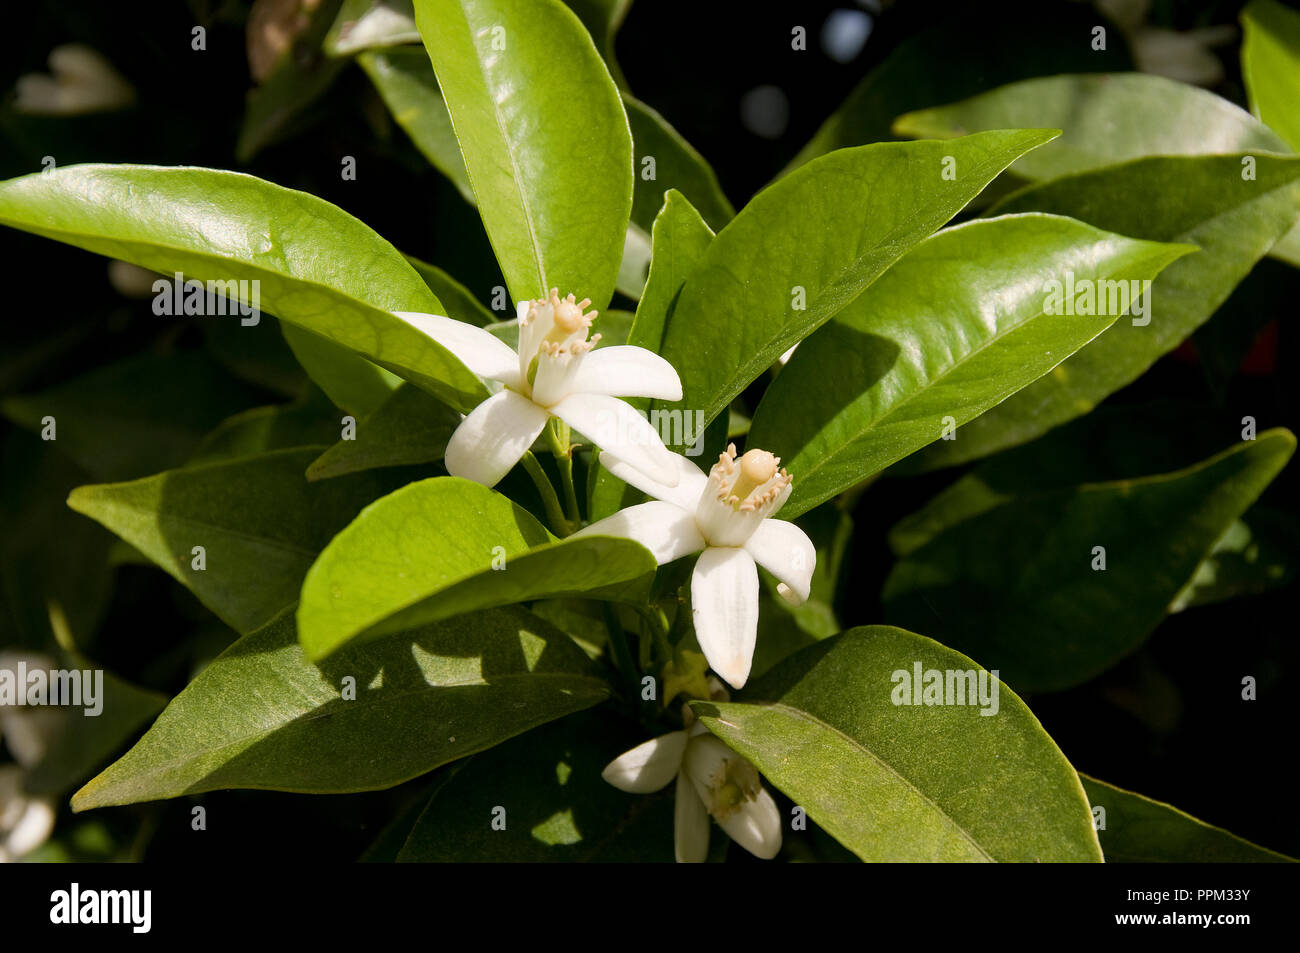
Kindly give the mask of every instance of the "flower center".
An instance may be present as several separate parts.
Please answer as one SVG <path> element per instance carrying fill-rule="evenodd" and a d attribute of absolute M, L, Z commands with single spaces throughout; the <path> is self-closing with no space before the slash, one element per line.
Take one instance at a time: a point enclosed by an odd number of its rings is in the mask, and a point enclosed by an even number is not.
<path fill-rule="evenodd" d="M 551 311 L 551 327 L 542 340 L 539 350 L 552 355 L 563 353 L 583 353 L 591 349 L 600 338 L 598 333 L 588 342 L 588 330 L 599 312 L 594 311 L 584 314 L 584 309 L 590 305 L 590 299 L 584 298 L 581 302 L 575 301 L 575 295 L 571 293 L 563 299 L 559 299 L 557 289 L 551 289 L 549 297 L 532 303 L 534 308 L 540 305 L 548 305 Z"/>
<path fill-rule="evenodd" d="M 601 338 L 600 334 L 593 335 L 588 341 L 588 331 L 598 313 L 594 311 L 583 313 L 590 304 L 589 298 L 578 302 L 572 293 L 561 299 L 556 288 L 552 288 L 547 297 L 530 301 L 526 312 L 520 320 L 519 352 L 523 374 L 530 392 L 535 385 L 542 356 L 558 359 L 567 365 L 568 359 L 578 357 L 591 350 Z"/>
<path fill-rule="evenodd" d="M 780 459 L 767 451 L 755 448 L 747 451 L 737 462 L 735 445 L 731 444 L 710 472 L 710 476 L 719 486 L 718 499 L 738 512 L 752 512 L 775 500 L 792 481 L 788 473 L 779 467 Z"/>
<path fill-rule="evenodd" d="M 724 760 L 720 768 L 709 781 L 708 792 L 710 796 L 708 807 L 711 814 L 719 820 L 724 820 L 738 810 L 744 803 L 757 797 L 762 785 L 757 770 L 747 760 L 737 757 L 729 757 Z"/>

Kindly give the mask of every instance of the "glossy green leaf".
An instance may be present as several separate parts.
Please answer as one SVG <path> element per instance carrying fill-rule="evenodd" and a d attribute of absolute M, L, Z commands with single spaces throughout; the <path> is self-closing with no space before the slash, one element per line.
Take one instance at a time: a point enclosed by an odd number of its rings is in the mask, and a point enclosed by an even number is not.
<path fill-rule="evenodd" d="M 469 203 L 474 204 L 475 199 L 449 114 L 427 54 L 419 47 L 399 47 L 360 54 L 357 59 L 377 89 L 394 118 L 429 162 L 453 183 Z"/>
<path fill-rule="evenodd" d="M 1050 76 L 1012 84 L 958 102 L 901 116 L 895 123 L 895 132 L 908 136 L 949 138 L 979 130 L 1023 126 L 1053 126 L 1064 131 L 1058 140 L 1013 164 L 1011 172 L 1032 180 L 1045 180 L 1147 156 L 1269 152 L 1286 153 L 1293 151 L 1277 133 L 1229 101 L 1197 87 L 1146 73 L 1092 74 Z M 1297 224 L 1268 254 L 1300 267 L 1300 228 Z"/>
<path fill-rule="evenodd" d="M 428 56 L 420 50 L 394 48 L 358 56 L 395 119 L 427 159 L 455 185 L 470 204 L 477 205 L 450 116 Z M 665 178 L 682 182 L 724 221 L 734 213 L 718 187 L 713 172 L 695 150 L 654 111 L 627 96 L 625 101 L 636 142 L 636 156 L 650 154 L 666 163 Z M 654 180 L 646 180 L 639 170 L 635 180 L 633 220 L 629 222 L 616 280 L 617 291 L 637 299 L 645 283 L 650 254 L 649 229 L 663 192 L 656 166 Z M 429 285 L 449 309 L 455 306 L 443 297 L 443 288 L 431 280 Z M 418 261 L 407 259 L 429 280 Z"/>
<path fill-rule="evenodd" d="M 981 500 L 969 509 L 976 513 L 914 549 L 891 571 L 882 595 L 889 621 L 929 629 L 939 638 L 995 669 L 1019 691 L 1057 691 L 1087 681 L 1132 652 L 1153 630 L 1227 528 L 1244 512 L 1292 456 L 1296 439 L 1286 430 L 1271 430 L 1187 469 L 1157 476 L 1082 485 L 1033 493 L 991 506 Z M 969 484 L 978 501 L 991 492 L 976 479 Z"/>
<path fill-rule="evenodd" d="M 598 703 L 608 695 L 608 686 L 562 632 L 522 610 L 513 608 L 480 613 L 402 633 L 341 653 L 321 670 L 307 661 L 298 643 L 290 611 L 232 645 L 173 700 L 141 742 L 73 796 L 74 811 L 159 799 L 227 788 L 256 788 L 311 793 L 341 793 L 387 788 L 505 740 L 539 724 Z"/>
<path fill-rule="evenodd" d="M 675 190 L 686 196 L 714 230 L 721 228 L 735 215 L 735 210 L 723 192 L 714 171 L 704 159 L 657 111 L 626 93 L 623 98 L 633 139 L 636 174 L 631 220 L 649 234 L 669 190 Z"/>
<path fill-rule="evenodd" d="M 438 298 L 444 307 L 446 316 L 481 327 L 494 323 L 505 315 L 495 315 L 479 301 L 470 290 L 442 269 L 408 255 L 407 260 Z"/>
<path fill-rule="evenodd" d="M 1253 112 L 1284 139 L 1295 150 L 1300 150 L 1300 64 L 1300 13 L 1272 0 L 1252 0 L 1242 12 L 1243 42 L 1241 53 L 1242 75 Z"/>
<path fill-rule="evenodd" d="M 951 138 L 982 130 L 1036 126 L 1062 129 L 1060 138 L 1014 162 L 1009 171 L 1031 181 L 1054 178 L 1147 156 L 1292 151 L 1272 130 L 1226 99 L 1198 87 L 1147 73 L 1090 74 L 1046 76 L 1003 86 L 959 102 L 901 115 L 894 123 L 895 133 L 916 139 Z"/>
<path fill-rule="evenodd" d="M 487 487 L 457 477 L 440 477 L 412 483 L 371 505 L 324 549 L 304 581 L 297 617 L 301 640 L 309 658 L 322 659 L 356 638 L 368 638 L 483 608 L 560 595 L 572 595 L 630 584 L 630 593 L 645 585 L 656 567 L 652 556 L 636 542 L 606 536 L 558 541 L 523 508 Z"/>
<path fill-rule="evenodd" d="M 1100 861 L 1101 856 L 1084 793 L 1076 773 L 1024 703 L 969 659 L 927 638 L 900 629 L 876 626 L 856 628 L 797 653 L 745 690 L 745 703 L 691 703 L 709 730 L 746 757 L 814 821 L 865 861 Z M 985 704 L 901 705 L 904 684 L 910 692 L 917 666 L 923 672 L 970 672 L 983 683 Z M 992 710 L 994 685 L 997 690 L 997 715 L 980 714 Z"/>
<path fill-rule="evenodd" d="M 636 310 L 636 318 L 629 334 L 628 343 L 658 353 L 662 350 L 665 331 L 674 313 L 684 284 L 699 264 L 714 237 L 714 233 L 690 200 L 676 190 L 669 190 L 656 217 L 652 231 L 653 255 L 649 279 Z"/>
<path fill-rule="evenodd" d="M 664 331 L 675 309 L 683 285 L 713 239 L 713 233 L 689 200 L 675 190 L 669 190 L 653 227 L 654 254 L 649 279 L 638 304 L 636 315 L 628 335 L 627 343 L 658 353 L 662 349 Z M 639 493 L 601 468 L 597 467 L 591 485 L 588 513 L 592 521 L 603 518 L 636 501 Z M 627 401 L 640 410 L 651 410 L 652 400 L 633 398 Z M 678 431 L 685 437 L 685 418 L 682 410 L 677 408 Z M 677 445 L 670 430 L 666 442 L 671 446 Z M 672 413 L 672 409 L 666 406 L 658 409 Z"/>
<path fill-rule="evenodd" d="M 1091 8 L 1063 3 L 1048 9 L 1021 3 L 1023 13 L 990 17 L 981 6 L 951 10 L 928 28 L 905 37 L 846 97 L 782 173 L 786 174 L 809 161 L 837 149 L 891 139 L 891 124 L 900 113 L 950 102 L 1023 78 L 1061 73 L 1132 69 L 1132 63 L 1119 30 L 1111 28 L 1106 51 L 1094 50 L 1089 43 L 1061 43 L 1062 36 L 1089 35 L 1094 25 L 1105 21 Z M 936 64 L 966 63 L 973 50 L 979 50 L 979 69 L 936 68 Z M 1030 123 L 1003 127 L 1044 126 L 1059 128 L 1055 123 Z"/>
<path fill-rule="evenodd" d="M 1152 279 L 1170 262 L 1195 248 L 1128 239 L 1067 218 L 1024 214 L 974 222 L 945 230 L 916 246 L 835 319 L 801 344 L 766 392 L 754 416 L 748 441 L 778 454 L 794 478 L 793 491 L 781 514 L 795 516 L 870 476 L 994 406 L 1049 371 L 1109 327 L 1126 310 L 1130 289 Z M 1099 302 L 1097 315 L 1063 314 L 1049 300 L 1050 282 L 1116 287 L 1115 299 Z"/>
<path fill-rule="evenodd" d="M 179 271 L 199 281 L 258 280 L 260 306 L 282 320 L 315 332 L 412 381 L 459 408 L 471 408 L 487 395 L 482 383 L 445 349 L 389 312 L 396 310 L 442 313 L 441 304 L 399 253 L 368 227 L 324 200 L 238 173 L 202 169 L 119 165 L 78 165 L 0 182 L 0 222 L 167 274 Z"/>
<path fill-rule="evenodd" d="M 645 740 L 644 731 L 603 710 L 583 713 L 549 724 L 472 759 L 432 794 L 396 859 L 410 862 L 673 862 L 673 800 L 671 787 L 657 795 L 628 795 L 603 780 L 600 773 L 611 760 Z M 506 829 L 494 829 L 491 823 L 495 807 L 505 808 Z"/>
<path fill-rule="evenodd" d="M 206 432 L 253 401 L 255 393 L 234 379 L 202 351 L 184 351 L 170 354 L 142 354 L 106 366 L 34 394 L 13 397 L 0 401 L 0 409 L 7 418 L 38 434 L 46 429 L 45 417 L 54 417 L 55 447 L 100 480 L 118 480 L 138 477 L 183 463 L 197 447 Z"/>
<path fill-rule="evenodd" d="M 413 386 L 404 384 L 385 403 L 371 415 L 356 422 L 352 439 L 340 439 L 307 468 L 306 475 L 309 480 L 327 479 L 376 468 L 430 463 L 441 459 L 450 436 L 463 420 L 460 414 Z"/>
<path fill-rule="evenodd" d="M 1300 159 L 1256 155 L 1256 179 L 1244 180 L 1240 156 L 1170 157 L 1148 158 L 1056 180 L 1025 190 L 998 207 L 999 212 L 1039 211 L 1068 215 L 1107 230 L 1147 240 L 1192 243 L 1203 250 L 1171 264 L 1152 283 L 1148 325 L 1122 319 L 1051 373 L 959 429 L 954 440 L 935 442 L 903 466 L 910 469 L 953 465 L 1022 443 L 1088 411 L 1108 395 L 1132 382 L 1207 320 L 1257 262 L 1300 215 Z"/>
<path fill-rule="evenodd" d="M 576 16 L 556 0 L 415 0 L 416 20 L 442 89 L 483 221 L 514 301 L 540 297 L 551 287 L 571 291 L 603 308 L 611 298 L 622 255 L 632 196 L 631 136 L 617 90 L 592 40 Z"/>
<path fill-rule="evenodd" d="M 1191 816 L 1169 805 L 1117 787 L 1082 774 L 1080 778 L 1094 810 L 1103 808 L 1105 826 L 1098 831 L 1106 861 L 1112 863 L 1232 863 L 1295 862 L 1294 859 L 1259 846 Z"/>
<path fill-rule="evenodd" d="M 172 470 L 132 482 L 77 487 L 68 498 L 68 505 L 120 535 L 197 596 L 202 603 L 239 632 L 253 631 L 297 599 L 302 579 L 320 551 L 367 503 L 398 485 L 397 477 L 366 474 L 311 485 L 303 474 L 320 448 L 297 448 L 229 461 Z M 204 569 L 195 568 L 195 546 L 203 546 Z"/>
<path fill-rule="evenodd" d="M 285 323 L 282 328 L 285 340 L 312 381 L 342 410 L 355 415 L 371 413 L 383 403 L 402 382 L 401 378 L 368 360 L 363 356 L 311 331 Z"/>
<path fill-rule="evenodd" d="M 839 151 L 812 162 L 761 192 L 716 236 L 682 287 L 673 319 L 666 326 L 661 354 L 678 369 L 685 393 L 680 408 L 702 411 L 709 422 L 786 350 L 844 309 L 908 250 L 943 225 L 1015 158 L 1053 138 L 1049 130 L 1015 130 L 986 133 L 952 142 L 886 143 Z M 943 178 L 944 166 L 955 168 L 956 179 Z"/>

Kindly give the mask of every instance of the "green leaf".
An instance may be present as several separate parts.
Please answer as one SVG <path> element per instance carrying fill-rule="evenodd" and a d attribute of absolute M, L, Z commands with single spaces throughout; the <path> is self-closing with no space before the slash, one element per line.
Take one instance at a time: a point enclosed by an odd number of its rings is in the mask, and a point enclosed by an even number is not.
<path fill-rule="evenodd" d="M 358 57 L 398 124 L 405 130 L 422 154 L 458 188 L 470 205 L 477 205 L 449 113 L 428 56 L 420 50 L 396 48 Z M 701 194 L 711 209 L 728 218 L 733 214 L 708 165 L 656 112 L 628 97 L 626 103 L 637 140 L 636 155 L 642 156 L 651 151 L 666 162 L 668 175 Z M 651 250 L 647 233 L 663 189 L 637 175 L 635 179 L 634 218 L 629 222 L 615 288 L 633 299 L 639 296 L 644 285 Z M 649 208 L 647 220 L 641 225 L 635 208 Z M 431 288 L 446 302 L 439 284 L 430 281 Z M 407 258 L 428 279 L 419 262 Z"/>
<path fill-rule="evenodd" d="M 972 222 L 944 230 L 915 247 L 837 317 L 801 344 L 769 387 L 754 416 L 748 443 L 777 453 L 794 478 L 793 490 L 781 513 L 784 519 L 797 515 L 870 476 L 994 406 L 1049 371 L 1109 327 L 1126 308 L 1130 289 L 1155 277 L 1168 263 L 1195 248 L 1129 239 L 1069 219 L 1042 215 L 1021 215 Z M 1099 302 L 1097 316 L 1048 313 L 1049 281 L 1067 283 L 1123 283 L 1113 308 Z"/>
<path fill-rule="evenodd" d="M 797 653 L 746 689 L 744 703 L 691 703 L 708 729 L 745 757 L 839 842 L 865 861 L 1100 861 L 1101 855 L 1082 787 L 1075 772 L 1023 702 L 967 658 L 927 638 L 900 629 L 878 626 L 856 628 Z M 970 672 L 985 680 L 986 705 L 896 705 L 905 684 L 910 689 L 916 665 L 923 671 Z M 996 717 L 981 715 L 990 710 L 995 685 L 998 692 Z"/>
<path fill-rule="evenodd" d="M 442 313 L 441 304 L 399 253 L 368 227 L 324 200 L 243 174 L 204 169 L 117 165 L 77 165 L 0 182 L 0 223 L 169 274 L 179 271 L 201 281 L 258 281 L 260 305 L 284 321 L 315 332 L 410 380 L 463 410 L 486 398 L 484 386 L 449 352 L 390 312 L 396 310 Z"/>
<path fill-rule="evenodd" d="M 445 315 L 456 320 L 482 327 L 495 323 L 500 318 L 485 307 L 470 290 L 442 269 L 408 255 L 406 259 L 436 295 L 446 310 Z"/>
<path fill-rule="evenodd" d="M 960 99 L 1002 84 L 1029 77 L 1062 73 L 1129 69 L 1133 67 L 1118 29 L 1111 28 L 1109 49 L 1097 52 L 1087 43 L 1061 43 L 1061 36 L 1088 35 L 1101 18 L 1092 8 L 1060 5 L 1048 10 L 1034 10 L 1035 15 L 990 17 L 982 8 L 947 12 L 936 24 L 903 40 L 855 87 L 781 174 L 785 175 L 815 158 L 840 148 L 856 146 L 891 138 L 891 123 L 900 113 Z M 936 64 L 964 63 L 973 50 L 979 50 L 980 69 L 936 68 Z M 1062 128 L 1055 123 L 1014 123 L 1005 128 L 1042 126 Z"/>
<path fill-rule="evenodd" d="M 607 684 L 562 633 L 521 609 L 508 609 L 476 614 L 402 633 L 339 654 L 322 670 L 305 660 L 289 611 L 232 645 L 179 694 L 136 747 L 77 792 L 71 803 L 76 811 L 232 788 L 270 789 L 308 793 L 342 793 L 389 788 L 448 762 L 485 749 L 537 725 L 598 703 L 608 695 Z"/>
<path fill-rule="evenodd" d="M 633 190 L 631 137 L 617 89 L 592 40 L 576 16 L 556 0 L 415 0 L 416 21 L 442 88 L 483 220 L 514 301 L 540 297 L 551 287 L 571 291 L 603 308 L 611 298 L 622 255 Z"/>
<path fill-rule="evenodd" d="M 892 570 L 882 594 L 888 620 L 923 627 L 994 669 L 1020 691 L 1058 691 L 1089 680 L 1135 650 L 1164 617 L 1172 603 L 1230 524 L 1253 502 L 1294 453 L 1295 437 L 1286 430 L 1270 430 L 1187 469 L 1161 475 L 1048 490 L 990 504 L 990 490 L 974 477 L 968 485 L 976 500 L 967 510 L 975 513 L 909 552 Z"/>
<path fill-rule="evenodd" d="M 353 439 L 341 439 L 307 467 L 306 475 L 309 480 L 327 479 L 376 468 L 430 463 L 441 459 L 448 440 L 462 420 L 461 415 L 412 385 L 402 385 L 377 411 L 357 422 Z"/>
<path fill-rule="evenodd" d="M 207 430 L 248 405 L 254 393 L 232 378 L 202 351 L 184 351 L 170 354 L 141 354 L 60 383 L 39 393 L 0 400 L 0 409 L 9 419 L 38 434 L 45 430 L 44 418 L 54 417 L 55 447 L 98 479 L 115 480 L 137 477 L 183 463 L 194 452 Z"/>
<path fill-rule="evenodd" d="M 1269 152 L 1286 153 L 1293 151 L 1274 131 L 1226 99 L 1199 88 L 1154 75 L 1139 73 L 1057 75 L 1004 86 L 956 103 L 900 116 L 894 130 L 903 135 L 946 138 L 984 129 L 1048 125 L 1064 130 L 1060 139 L 1013 164 L 1011 172 L 1032 180 L 1045 180 L 1147 156 Z M 1300 267 L 1300 228 L 1297 224 L 1268 254 Z"/>
<path fill-rule="evenodd" d="M 341 409 L 355 415 L 370 413 L 385 401 L 402 382 L 401 378 L 371 362 L 354 351 L 349 350 L 318 334 L 290 324 L 282 324 L 284 339 L 312 381 Z"/>
<path fill-rule="evenodd" d="M 656 565 L 648 550 L 629 540 L 601 536 L 558 541 L 523 508 L 487 487 L 456 477 L 437 477 L 408 485 L 371 505 L 326 547 L 304 580 L 297 617 L 301 641 L 310 659 L 322 659 L 356 638 L 368 638 L 479 609 L 557 595 L 574 595 L 623 586 L 629 598 L 642 592 Z"/>
<path fill-rule="evenodd" d="M 1103 483 L 1163 474 L 1193 466 L 1222 450 L 1225 439 L 1241 435 L 1240 418 L 1210 405 L 1181 400 L 1163 399 L 1140 404 L 1107 404 L 1036 439 L 983 460 L 974 471 L 933 496 L 922 509 L 900 520 L 889 532 L 889 545 L 898 556 L 907 555 L 939 534 L 965 520 L 1011 500 L 1055 490 L 1069 490 L 1081 484 Z"/>
<path fill-rule="evenodd" d="M 735 210 L 723 192 L 714 172 L 705 159 L 654 109 L 625 93 L 623 99 L 633 139 L 636 174 L 631 220 L 635 225 L 650 233 L 669 189 L 679 191 L 698 209 L 712 229 L 720 229 L 735 216 Z"/>
<path fill-rule="evenodd" d="M 205 350 L 209 355 L 237 377 L 287 398 L 301 397 L 308 389 L 311 383 L 283 336 L 281 322 L 268 320 L 249 326 L 218 316 L 206 320 L 200 319 Z"/>
<path fill-rule="evenodd" d="M 614 80 L 620 89 L 626 90 L 628 86 L 614 55 L 614 43 L 616 35 L 631 8 L 632 0 L 565 0 L 566 5 L 578 16 L 601 54 Z"/>
<path fill-rule="evenodd" d="M 240 459 L 173 470 L 131 482 L 77 487 L 68 498 L 68 505 L 116 533 L 194 593 L 204 605 L 239 632 L 250 632 L 296 601 L 303 576 L 329 540 L 368 503 L 397 485 L 397 477 L 366 474 L 312 484 L 303 476 L 307 465 L 320 453 L 319 448 L 296 448 Z M 195 568 L 195 546 L 204 547 L 204 570 Z"/>
<path fill-rule="evenodd" d="M 401 47 L 360 54 L 357 59 L 379 92 L 393 117 L 429 162 L 453 183 L 469 203 L 475 204 L 475 198 L 446 105 L 427 54 L 419 47 Z"/>
<path fill-rule="evenodd" d="M 653 227 L 654 252 L 649 276 L 626 342 L 659 354 L 662 348 L 664 331 L 675 309 L 683 284 L 700 260 L 713 238 L 713 233 L 693 205 L 679 191 L 669 190 Z M 618 480 L 602 468 L 597 467 L 591 485 L 588 514 L 593 522 L 637 501 L 638 491 Z M 676 412 L 683 441 L 676 441 L 670 431 L 666 443 L 684 449 L 686 425 L 683 412 L 679 407 Z M 652 400 L 632 397 L 628 402 L 640 410 L 651 410 Z M 673 410 L 665 405 L 658 410 L 672 414 Z"/>
<path fill-rule="evenodd" d="M 1295 150 L 1300 150 L 1300 71 L 1300 14 L 1272 0 L 1254 0 L 1242 11 L 1243 43 L 1241 54 L 1242 75 L 1253 113 L 1280 135 Z"/>
<path fill-rule="evenodd" d="M 305 399 L 289 404 L 256 407 L 234 415 L 223 422 L 206 436 L 187 462 L 191 465 L 255 456 L 271 451 L 306 446 L 327 445 L 339 432 L 340 424 L 337 412 L 318 392 L 312 391 Z"/>
<path fill-rule="evenodd" d="M 297 16 L 310 16 L 310 24 L 297 35 L 280 34 L 280 39 L 288 39 L 289 43 L 268 77 L 248 94 L 247 105 L 235 148 L 236 161 L 246 164 L 263 149 L 286 138 L 305 125 L 302 114 L 324 95 L 346 64 L 322 55 L 322 44 L 334 18 L 336 2 L 299 6 Z"/>
<path fill-rule="evenodd" d="M 812 162 L 758 194 L 714 239 L 682 287 L 676 310 L 665 330 L 661 354 L 679 370 L 685 392 L 680 408 L 702 411 L 709 422 L 786 350 L 844 309 L 909 249 L 944 224 L 1015 158 L 1052 138 L 1050 130 L 1016 130 L 980 134 L 953 142 L 886 143 L 839 151 Z M 947 158 L 955 162 L 956 180 L 942 178 Z"/>
<path fill-rule="evenodd" d="M 699 264 L 715 235 L 700 213 L 682 193 L 672 188 L 666 193 L 663 206 L 656 216 L 652 231 L 653 252 L 651 269 L 644 293 L 639 300 L 628 343 L 658 353 L 662 350 L 665 331 L 674 313 L 684 284 Z"/>
<path fill-rule="evenodd" d="M 114 538 L 100 527 L 69 511 L 65 503 L 68 491 L 91 478 L 59 451 L 59 441 L 46 442 L 24 431 L 8 428 L 0 439 L 0 527 L 0 633 L 6 646 L 44 650 L 50 638 L 51 607 L 58 606 L 75 640 L 88 640 L 95 632 L 112 595 L 113 575 L 107 557 Z"/>
<path fill-rule="evenodd" d="M 1063 130 L 1060 138 L 1016 161 L 1008 171 L 1033 182 L 1091 170 L 1119 162 L 1149 156 L 1291 151 L 1274 132 L 1228 100 L 1195 86 L 1145 73 L 1053 75 L 1010 84 L 956 103 L 901 115 L 894 123 L 895 133 L 916 139 L 951 138 L 982 130 L 1030 127 L 1054 127 Z"/>
<path fill-rule="evenodd" d="M 1104 808 L 1105 826 L 1098 832 L 1106 861 L 1113 863 L 1231 863 L 1296 862 L 1291 858 L 1255 845 L 1224 830 L 1201 821 L 1169 805 L 1117 787 L 1082 774 L 1080 778 L 1093 808 Z"/>
<path fill-rule="evenodd" d="M 889 532 L 889 545 L 896 555 L 904 557 L 940 534 L 966 520 L 1015 499 L 1087 483 L 1098 483 L 1166 473 L 1193 465 L 1220 449 L 1225 434 L 1239 433 L 1240 420 L 1227 411 L 1182 401 L 1162 400 L 1144 404 L 1104 405 L 1036 440 L 983 460 L 975 471 L 942 490 L 921 509 L 896 523 Z M 1171 613 L 1193 606 L 1266 591 L 1289 583 L 1300 566 L 1300 528 L 1291 514 L 1256 505 L 1228 528 L 1169 607 Z"/>
<path fill-rule="evenodd" d="M 63 669 L 102 672 L 98 715 L 88 715 L 76 707 L 64 710 L 43 757 L 33 766 L 24 779 L 24 790 L 36 795 L 60 795 L 98 769 L 164 707 L 168 698 L 159 693 L 140 688 L 93 663 L 75 651 L 63 650 L 60 662 Z"/>
<path fill-rule="evenodd" d="M 1169 607 L 1171 614 L 1192 607 L 1225 601 L 1240 596 L 1256 594 L 1285 586 L 1294 579 L 1300 566 L 1300 523 L 1293 514 L 1261 506 L 1253 506 L 1243 517 L 1230 525 Z"/>
<path fill-rule="evenodd" d="M 1121 320 L 1044 377 L 958 430 L 954 440 L 935 442 L 903 466 L 909 470 L 953 465 L 1022 443 L 1090 410 L 1108 395 L 1129 384 L 1205 322 L 1300 214 L 1300 159 L 1258 155 L 1256 180 L 1243 180 L 1240 156 L 1170 157 L 1148 158 L 1056 180 L 1019 192 L 996 210 L 1004 212 L 1039 211 L 1068 215 L 1107 230 L 1147 240 L 1191 243 L 1203 251 L 1169 265 L 1152 284 L 1147 325 Z"/>
<path fill-rule="evenodd" d="M 673 862 L 673 789 L 649 796 L 625 794 L 603 780 L 600 773 L 611 760 L 645 740 L 644 732 L 605 711 L 589 711 L 549 724 L 472 759 L 449 780 L 434 791 L 396 859 L 402 862 Z M 490 824 L 496 807 L 505 808 L 506 828 L 498 831 Z"/>

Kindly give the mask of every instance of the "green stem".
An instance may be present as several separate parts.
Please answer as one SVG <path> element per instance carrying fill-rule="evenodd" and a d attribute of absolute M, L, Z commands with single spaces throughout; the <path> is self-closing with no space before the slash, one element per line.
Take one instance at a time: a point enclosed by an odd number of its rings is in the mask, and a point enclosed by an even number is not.
<path fill-rule="evenodd" d="M 660 658 L 660 665 L 674 659 L 674 653 L 667 637 L 669 627 L 666 614 L 659 606 L 649 606 L 639 610 L 651 632 L 654 646 Z"/>
<path fill-rule="evenodd" d="M 554 487 L 532 451 L 526 451 L 522 459 L 525 468 L 537 488 L 548 518 L 556 535 L 562 538 L 567 536 L 571 531 L 571 527 L 562 510 Z"/>
<path fill-rule="evenodd" d="M 573 461 L 569 426 L 554 416 L 548 423 L 547 432 L 560 476 L 565 499 L 565 505 L 567 516 L 571 524 L 575 527 L 580 525 L 581 519 L 577 497 L 573 479 Z"/>

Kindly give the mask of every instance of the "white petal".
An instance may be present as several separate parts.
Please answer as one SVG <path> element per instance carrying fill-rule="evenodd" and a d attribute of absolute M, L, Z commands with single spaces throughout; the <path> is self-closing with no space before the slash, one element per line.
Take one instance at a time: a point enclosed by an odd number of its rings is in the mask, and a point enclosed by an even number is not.
<path fill-rule="evenodd" d="M 816 562 L 816 551 L 812 542 L 802 530 L 791 522 L 773 519 L 765 519 L 745 544 L 745 548 L 758 564 L 770 572 L 786 589 L 780 594 L 793 605 L 800 605 L 808 598 L 812 577 Z"/>
<path fill-rule="evenodd" d="M 517 304 L 517 313 L 519 325 L 518 351 L 521 376 L 526 376 L 528 366 L 537 354 L 540 345 L 554 327 L 554 307 L 546 297 L 535 302 L 526 300 Z M 533 315 L 532 320 L 527 320 L 531 311 Z"/>
<path fill-rule="evenodd" d="M 443 316 L 412 312 L 392 312 L 398 317 L 426 335 L 451 352 L 471 371 L 478 376 L 501 381 L 509 386 L 519 386 L 519 356 L 505 343 L 484 329 Z"/>
<path fill-rule="evenodd" d="M 623 754 L 606 766 L 602 773 L 604 780 L 623 791 L 639 794 L 651 793 L 664 787 L 672 781 L 679 771 L 688 736 L 685 730 L 669 733 L 647 741 Z"/>
<path fill-rule="evenodd" d="M 600 454 L 599 463 L 617 478 L 657 499 L 674 504 L 693 513 L 709 479 L 697 466 L 684 456 L 672 454 L 678 477 L 677 483 L 671 486 L 652 479 L 611 452 L 607 451 Z"/>
<path fill-rule="evenodd" d="M 693 514 L 667 502 L 653 501 L 626 508 L 611 516 L 594 523 L 570 537 L 600 535 L 624 537 L 634 540 L 649 549 L 658 563 L 663 564 L 689 554 L 701 551 L 707 545 L 696 527 Z"/>
<path fill-rule="evenodd" d="M 754 559 L 742 548 L 711 548 L 704 550 L 694 570 L 691 587 L 693 619 L 697 638 L 711 668 L 726 682 L 736 689 L 743 687 L 749 675 L 756 640 L 758 616 L 758 578 Z"/>
<path fill-rule="evenodd" d="M 779 852 L 782 842 L 781 818 L 774 800 L 768 791 L 762 789 L 754 800 L 744 801 L 735 812 L 719 822 L 730 838 L 751 853 L 762 859 L 772 859 Z"/>
<path fill-rule="evenodd" d="M 459 426 L 449 441 L 444 456 L 445 466 L 451 475 L 465 478 L 492 487 L 503 478 L 529 448 L 545 426 L 549 417 L 548 412 L 513 391 L 503 390 L 479 404 Z"/>
<path fill-rule="evenodd" d="M 573 382 L 579 370 L 589 355 L 568 353 L 553 354 L 539 353 L 537 357 L 537 369 L 532 388 L 532 397 L 539 405 L 549 407 L 559 402 L 575 391 Z"/>
<path fill-rule="evenodd" d="M 645 348 L 623 345 L 597 349 L 588 353 L 570 383 L 572 393 L 586 392 L 614 396 L 634 396 L 676 401 L 682 400 L 682 386 L 677 372 L 667 360 Z"/>
<path fill-rule="evenodd" d="M 669 486 L 676 486 L 680 478 L 676 455 L 667 450 L 657 432 L 639 412 L 624 401 L 609 396 L 583 393 L 572 394 L 550 408 L 551 412 L 603 449 L 612 451 L 622 460 L 659 482 Z"/>
<path fill-rule="evenodd" d="M 710 834 L 710 819 L 705 806 L 691 782 L 684 773 L 678 773 L 675 794 L 675 812 L 674 829 L 675 855 L 677 863 L 702 863 L 707 859 Z"/>

